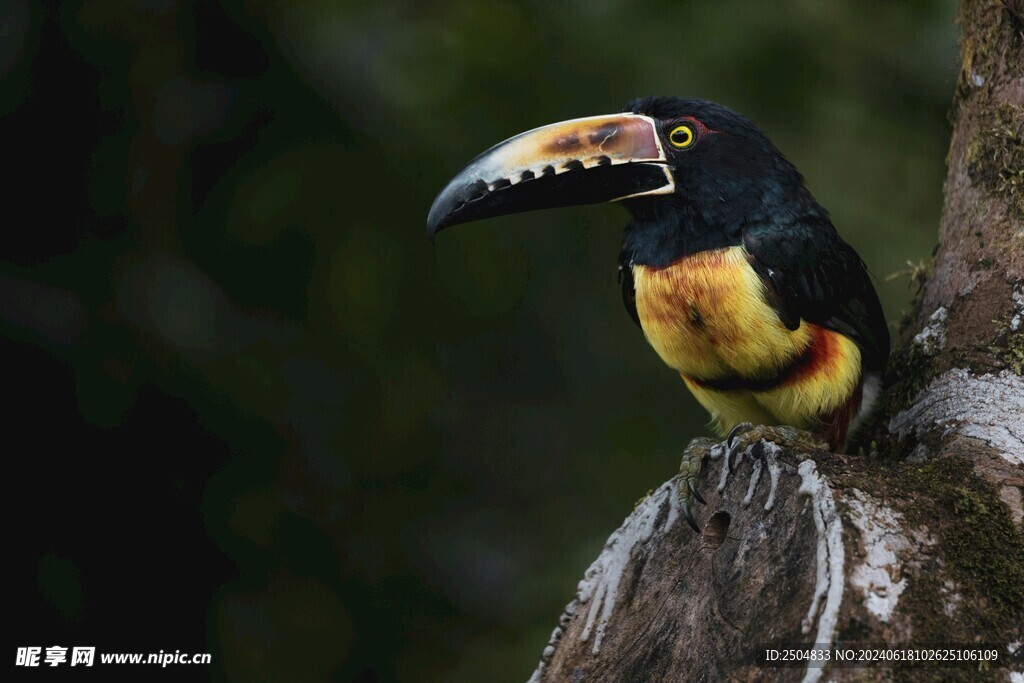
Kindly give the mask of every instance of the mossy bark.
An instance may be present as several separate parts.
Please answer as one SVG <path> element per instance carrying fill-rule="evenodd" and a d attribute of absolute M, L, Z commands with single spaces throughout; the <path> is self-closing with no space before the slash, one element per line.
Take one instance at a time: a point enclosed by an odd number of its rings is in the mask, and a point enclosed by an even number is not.
<path fill-rule="evenodd" d="M 824 634 L 829 643 L 984 643 L 999 647 L 1000 661 L 939 669 L 826 667 L 826 678 L 869 680 L 976 680 L 979 673 L 1007 681 L 1012 671 L 1024 672 L 1024 586 L 1024 270 L 1024 0 L 963 0 L 959 10 L 961 68 L 951 110 L 952 132 L 943 212 L 934 263 L 895 342 L 881 411 L 857 456 L 783 453 L 777 458 L 778 488 L 773 509 L 764 511 L 767 484 L 747 485 L 762 469 L 749 457 L 728 477 L 712 466 L 702 472 L 702 490 L 711 493 L 697 515 L 704 533 L 693 533 L 669 511 L 656 511 L 661 527 L 627 552 L 628 562 L 608 593 L 615 609 L 591 613 L 594 576 L 562 618 L 534 676 L 540 680 L 798 680 L 818 680 L 820 668 L 760 668 L 754 659 L 759 646 L 783 642 L 813 643 Z M 608 614 L 600 649 L 590 636 L 594 620 Z M 841 587 L 822 573 L 822 562 L 833 569 L 841 565 Z M 622 550 L 620 534 L 606 550 L 605 560 Z M 641 505 L 623 528 L 651 511 Z M 841 544 L 829 545 L 828 534 L 840 528 Z"/>

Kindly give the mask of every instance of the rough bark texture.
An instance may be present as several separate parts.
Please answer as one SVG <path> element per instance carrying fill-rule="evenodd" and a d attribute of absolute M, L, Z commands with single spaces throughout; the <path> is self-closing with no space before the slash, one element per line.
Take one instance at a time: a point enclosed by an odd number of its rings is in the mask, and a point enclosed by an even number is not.
<path fill-rule="evenodd" d="M 962 66 L 951 112 L 952 133 L 944 207 L 934 265 L 896 342 L 882 408 L 864 455 L 794 454 L 769 446 L 761 457 L 745 456 L 730 475 L 721 458 L 706 465 L 700 479 L 708 504 L 697 508 L 700 535 L 681 522 L 672 479 L 637 506 L 588 571 L 543 654 L 533 680 L 801 680 L 977 679 L 980 670 L 994 679 L 1024 681 L 1024 508 L 1024 33 L 1024 0 L 963 0 L 960 10 Z M 754 659 L 759 646 L 783 643 L 986 643 L 1000 647 L 1000 664 L 937 669 L 811 667 L 759 668 Z"/>

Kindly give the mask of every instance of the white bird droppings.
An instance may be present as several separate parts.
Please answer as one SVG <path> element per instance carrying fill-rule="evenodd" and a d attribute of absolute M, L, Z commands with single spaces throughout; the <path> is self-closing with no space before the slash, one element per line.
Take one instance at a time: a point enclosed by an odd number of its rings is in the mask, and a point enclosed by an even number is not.
<path fill-rule="evenodd" d="M 770 484 L 769 494 L 764 507 L 764 511 L 770 511 L 774 505 L 780 472 L 780 468 L 777 458 L 782 449 L 774 443 L 767 441 L 761 441 L 762 457 L 753 461 L 751 476 L 748 485 L 747 493 L 741 503 L 746 507 L 751 502 L 760 480 L 764 467 L 768 469 Z M 728 482 L 731 471 L 729 465 L 729 454 L 727 449 L 723 446 L 720 453 L 713 449 L 708 456 L 714 459 L 722 457 L 723 461 L 719 479 L 718 492 L 723 492 Z M 734 467 L 738 470 L 744 456 L 753 456 L 753 445 L 737 455 Z"/>
<path fill-rule="evenodd" d="M 878 503 L 871 496 L 852 488 L 848 500 L 851 522 L 859 530 L 865 551 L 863 562 L 854 568 L 850 577 L 850 584 L 861 591 L 866 609 L 883 623 L 888 623 L 901 595 L 905 589 L 908 582 L 901 575 L 902 570 L 898 554 L 910 548 L 911 544 L 901 532 L 899 513 Z"/>
<path fill-rule="evenodd" d="M 593 654 L 599 654 L 607 625 L 613 614 L 621 578 L 637 547 L 647 542 L 656 531 L 656 523 L 667 505 L 668 513 L 660 530 L 662 534 L 670 530 L 679 516 L 677 478 L 672 478 L 640 503 L 619 529 L 610 536 L 603 551 L 588 569 L 578 587 L 577 598 L 581 604 L 591 601 L 586 623 L 580 637 L 585 642 L 594 634 Z"/>
<path fill-rule="evenodd" d="M 749 505 L 755 492 L 762 472 L 763 466 L 762 461 L 758 460 L 754 462 L 746 496 L 744 498 L 741 503 L 745 507 Z"/>
<path fill-rule="evenodd" d="M 802 624 L 804 634 L 810 633 L 816 618 L 818 627 L 814 642 L 820 645 L 833 643 L 844 587 L 844 552 L 842 540 L 842 527 L 832 493 L 825 479 L 817 473 L 814 460 L 804 460 L 797 469 L 802 481 L 799 492 L 811 497 L 811 510 L 817 533 L 817 566 L 814 597 Z M 816 683 L 824 672 L 822 667 L 808 665 L 802 683 Z"/>

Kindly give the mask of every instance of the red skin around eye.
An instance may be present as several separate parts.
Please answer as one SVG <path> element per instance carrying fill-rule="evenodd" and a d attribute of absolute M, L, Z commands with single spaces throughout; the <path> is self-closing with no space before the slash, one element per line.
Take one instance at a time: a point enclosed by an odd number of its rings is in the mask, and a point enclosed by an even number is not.
<path fill-rule="evenodd" d="M 696 137 L 699 137 L 706 134 L 718 134 L 720 131 L 707 127 L 703 122 L 691 116 L 686 116 L 679 119 L 680 122 L 685 121 L 690 123 L 695 127 Z"/>

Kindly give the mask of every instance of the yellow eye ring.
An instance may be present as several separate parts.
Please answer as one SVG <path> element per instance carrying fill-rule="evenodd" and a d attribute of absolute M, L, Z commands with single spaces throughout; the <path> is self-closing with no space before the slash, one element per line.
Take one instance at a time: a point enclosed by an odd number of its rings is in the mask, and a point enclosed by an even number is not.
<path fill-rule="evenodd" d="M 692 128 L 686 125 L 679 125 L 672 129 L 669 136 L 670 143 L 677 149 L 682 149 L 691 146 L 695 140 L 695 136 Z"/>

